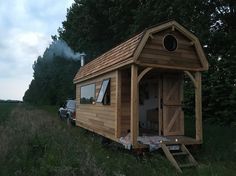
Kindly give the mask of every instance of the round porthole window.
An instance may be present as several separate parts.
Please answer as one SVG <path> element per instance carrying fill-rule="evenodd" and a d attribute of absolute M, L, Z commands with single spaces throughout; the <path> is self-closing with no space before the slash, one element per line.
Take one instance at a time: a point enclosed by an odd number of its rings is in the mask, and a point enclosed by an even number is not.
<path fill-rule="evenodd" d="M 164 38 L 164 45 L 165 49 L 167 49 L 169 51 L 175 51 L 177 47 L 177 42 L 176 38 L 172 35 L 166 35 Z"/>

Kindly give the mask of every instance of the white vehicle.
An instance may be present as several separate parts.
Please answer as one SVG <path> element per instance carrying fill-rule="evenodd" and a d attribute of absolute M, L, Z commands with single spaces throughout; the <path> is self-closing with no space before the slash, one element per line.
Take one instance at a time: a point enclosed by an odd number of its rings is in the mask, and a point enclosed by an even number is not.
<path fill-rule="evenodd" d="M 74 100 L 67 100 L 65 104 L 59 108 L 58 112 L 58 116 L 62 119 L 65 119 L 70 123 L 74 125 L 75 125 L 76 109 L 76 101 Z"/>

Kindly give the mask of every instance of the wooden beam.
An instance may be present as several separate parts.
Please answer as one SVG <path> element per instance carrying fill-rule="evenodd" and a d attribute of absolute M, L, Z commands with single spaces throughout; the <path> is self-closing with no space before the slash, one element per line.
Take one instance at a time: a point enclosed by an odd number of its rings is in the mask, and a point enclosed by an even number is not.
<path fill-rule="evenodd" d="M 115 124 L 116 122 L 115 131 L 115 136 L 116 138 L 120 138 L 121 136 L 121 74 L 119 70 L 116 70 L 116 115 Z"/>
<path fill-rule="evenodd" d="M 196 39 L 195 43 L 194 47 L 195 45 L 196 52 L 199 58 L 201 63 L 204 70 L 208 70 L 209 66 L 209 64 L 204 53 L 201 45 L 198 39 Z"/>
<path fill-rule="evenodd" d="M 151 34 L 148 36 L 152 39 L 154 39 L 154 36 Z"/>
<path fill-rule="evenodd" d="M 195 89 L 195 108 L 196 124 L 196 139 L 197 141 L 201 141 L 203 140 L 202 131 L 202 101 L 201 88 L 202 90 L 201 85 L 201 74 L 200 72 L 196 72 L 195 74 L 195 78 L 196 84 L 197 85 Z"/>
<path fill-rule="evenodd" d="M 187 153 L 188 154 L 188 158 L 191 163 L 196 167 L 198 164 L 194 157 L 192 155 L 189 151 L 184 144 L 181 144 L 181 150 Z"/>
<path fill-rule="evenodd" d="M 176 26 L 172 25 L 172 31 L 175 31 L 175 27 Z"/>
<path fill-rule="evenodd" d="M 161 147 L 163 150 L 167 158 L 178 171 L 178 172 L 182 173 L 182 171 L 178 164 L 173 156 L 170 152 L 170 151 L 165 144 L 161 143 Z"/>
<path fill-rule="evenodd" d="M 159 136 L 163 135 L 162 134 L 163 126 L 163 118 L 162 120 L 163 114 L 163 109 L 161 103 L 162 103 L 161 101 L 163 97 L 161 96 L 163 96 L 162 93 L 163 84 L 162 80 L 161 75 L 159 75 L 158 84 L 159 85 L 158 92 L 158 102 L 159 100 L 158 105 L 158 111 L 159 127 Z"/>
<path fill-rule="evenodd" d="M 193 83 L 195 88 L 197 87 L 197 84 L 193 75 L 188 71 L 184 71 L 185 74 L 187 74 Z"/>
<path fill-rule="evenodd" d="M 200 68 L 193 68 L 185 67 L 175 66 L 163 65 L 153 64 L 147 63 L 143 63 L 139 61 L 136 61 L 135 63 L 140 66 L 153 67 L 153 68 L 168 69 L 182 70 L 185 71 L 185 70 L 192 71 L 203 71 L 206 69 Z"/>
<path fill-rule="evenodd" d="M 147 68 L 145 68 L 138 76 L 138 83 L 139 83 L 143 76 L 153 68 L 149 67 Z"/>
<path fill-rule="evenodd" d="M 136 62 L 140 54 L 148 39 L 150 35 L 149 34 L 151 33 L 147 33 L 147 30 L 143 35 L 142 40 L 141 38 L 140 42 L 137 47 L 133 55 L 133 61 Z"/>
<path fill-rule="evenodd" d="M 137 139 L 138 135 L 138 126 L 139 120 L 138 107 L 139 103 L 138 90 L 138 69 L 137 65 L 132 64 L 131 67 L 131 102 L 131 129 L 131 143 L 134 149 L 138 147 Z"/>
<path fill-rule="evenodd" d="M 193 41 L 194 41 L 198 38 L 189 31 L 181 25 L 175 21 L 174 22 L 173 20 L 172 25 L 174 25 L 176 30 L 177 30 L 183 34 L 188 38 Z"/>

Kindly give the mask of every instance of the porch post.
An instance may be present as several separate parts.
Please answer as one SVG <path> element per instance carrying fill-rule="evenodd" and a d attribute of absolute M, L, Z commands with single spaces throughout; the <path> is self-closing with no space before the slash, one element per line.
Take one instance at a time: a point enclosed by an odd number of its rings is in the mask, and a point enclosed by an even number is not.
<path fill-rule="evenodd" d="M 115 129 L 115 136 L 116 138 L 120 138 L 121 136 L 121 73 L 118 69 L 116 72 L 116 115 L 115 126 L 116 124 Z"/>
<path fill-rule="evenodd" d="M 139 100 L 138 93 L 138 68 L 137 66 L 133 64 L 131 67 L 131 101 L 130 99 L 131 105 L 131 143 L 134 149 L 135 148 L 136 148 L 138 144 L 137 145 L 138 129 L 139 118 L 138 109 Z"/>
<path fill-rule="evenodd" d="M 195 75 L 196 86 L 195 89 L 195 108 L 196 124 L 196 139 L 197 141 L 201 141 L 203 140 L 202 133 L 202 97 L 201 90 L 202 92 L 201 83 L 201 74 L 200 72 L 196 72 Z"/>

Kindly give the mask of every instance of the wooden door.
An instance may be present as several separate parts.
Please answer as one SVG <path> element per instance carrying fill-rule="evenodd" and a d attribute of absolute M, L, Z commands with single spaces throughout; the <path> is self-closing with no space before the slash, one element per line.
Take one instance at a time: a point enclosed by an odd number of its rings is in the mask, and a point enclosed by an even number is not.
<path fill-rule="evenodd" d="M 182 85 L 183 81 L 183 75 L 180 73 L 169 73 L 167 74 L 163 74 L 162 91 L 162 101 L 163 113 L 162 111 L 163 117 L 163 135 L 167 136 L 168 135 L 184 135 L 184 114 L 182 108 L 182 104 L 183 94 L 182 96 L 183 89 Z"/>

